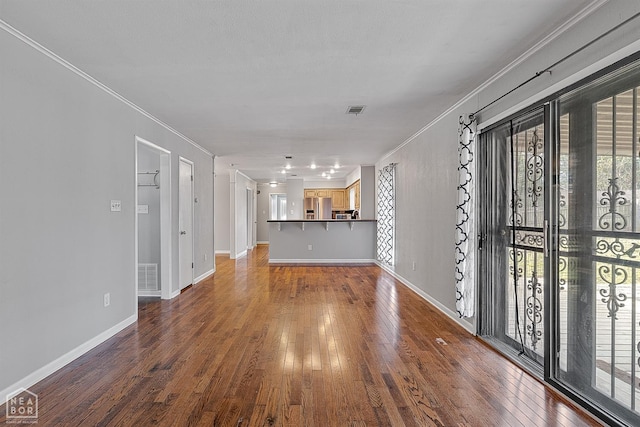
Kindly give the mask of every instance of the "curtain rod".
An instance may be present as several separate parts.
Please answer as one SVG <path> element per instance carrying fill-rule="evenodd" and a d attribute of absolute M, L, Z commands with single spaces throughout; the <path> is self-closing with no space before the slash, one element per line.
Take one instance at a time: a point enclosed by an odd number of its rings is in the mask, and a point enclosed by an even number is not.
<path fill-rule="evenodd" d="M 640 11 L 629 18 L 615 26 L 599 36 L 577 49 L 567 55 L 541 71 L 536 72 L 534 76 L 531 77 L 514 88 L 510 90 L 501 96 L 495 99 L 470 115 L 471 119 L 479 113 L 483 111 L 505 97 L 519 89 L 542 75 L 547 73 L 551 74 L 553 68 L 569 59 L 608 35 L 637 18 L 640 14 Z"/>

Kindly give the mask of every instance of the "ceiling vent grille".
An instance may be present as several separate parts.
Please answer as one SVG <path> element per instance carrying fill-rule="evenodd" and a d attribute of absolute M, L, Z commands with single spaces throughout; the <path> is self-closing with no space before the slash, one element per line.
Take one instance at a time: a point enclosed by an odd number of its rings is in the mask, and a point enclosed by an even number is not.
<path fill-rule="evenodd" d="M 346 112 L 348 114 L 353 114 L 357 115 L 362 113 L 365 108 L 365 106 L 364 105 L 361 105 L 357 106 L 349 106 Z"/>

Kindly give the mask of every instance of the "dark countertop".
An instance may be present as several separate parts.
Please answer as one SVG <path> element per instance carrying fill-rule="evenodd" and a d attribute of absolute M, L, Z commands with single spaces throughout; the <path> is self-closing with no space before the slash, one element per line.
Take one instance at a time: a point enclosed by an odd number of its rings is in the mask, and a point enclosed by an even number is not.
<path fill-rule="evenodd" d="M 321 223 L 328 222 L 377 222 L 377 219 L 296 219 L 294 220 L 267 220 L 267 222 L 279 222 L 283 223 L 290 222 L 294 223 L 305 222 L 323 222 Z"/>

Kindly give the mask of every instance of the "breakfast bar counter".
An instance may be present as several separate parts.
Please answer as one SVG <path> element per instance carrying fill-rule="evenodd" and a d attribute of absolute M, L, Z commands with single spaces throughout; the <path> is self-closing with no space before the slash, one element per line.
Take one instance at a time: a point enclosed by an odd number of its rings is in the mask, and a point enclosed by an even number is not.
<path fill-rule="evenodd" d="M 376 243 L 376 220 L 364 219 L 325 219 L 311 220 L 302 219 L 298 220 L 269 220 L 269 263 L 375 263 Z"/>

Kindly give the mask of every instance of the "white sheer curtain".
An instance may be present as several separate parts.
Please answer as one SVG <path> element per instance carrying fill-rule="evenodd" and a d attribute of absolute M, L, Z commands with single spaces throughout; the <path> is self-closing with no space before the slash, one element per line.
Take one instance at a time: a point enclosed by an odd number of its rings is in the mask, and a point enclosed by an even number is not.
<path fill-rule="evenodd" d="M 459 159 L 458 168 L 459 178 L 458 189 L 458 200 L 456 210 L 455 264 L 456 309 L 460 317 L 472 317 L 474 313 L 475 299 L 474 293 L 475 269 L 475 168 L 474 158 L 476 139 L 476 125 L 474 117 L 460 116 L 458 132 L 458 155 Z"/>

